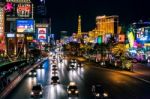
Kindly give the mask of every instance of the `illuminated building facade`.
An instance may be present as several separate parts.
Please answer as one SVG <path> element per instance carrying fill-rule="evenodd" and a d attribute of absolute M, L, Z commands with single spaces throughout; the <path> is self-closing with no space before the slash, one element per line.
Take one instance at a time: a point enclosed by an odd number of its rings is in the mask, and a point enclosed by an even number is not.
<path fill-rule="evenodd" d="M 97 31 L 100 35 L 111 34 L 113 35 L 118 33 L 118 21 L 119 23 L 118 19 L 119 21 L 118 16 L 97 16 L 96 19 L 96 24 L 97 28 L 96 26 Z"/>
<path fill-rule="evenodd" d="M 35 33 L 35 25 L 33 17 L 34 17 L 33 14 L 34 10 L 33 9 L 33 3 L 29 0 L 6 0 L 5 7 L 4 6 L 5 12 L 6 21 L 5 24 L 6 28 L 5 29 L 6 37 L 7 55 L 10 59 L 14 59 L 15 60 L 20 58 L 18 57 L 27 57 L 28 48 L 27 47 L 29 41 L 32 41 Z"/>
<path fill-rule="evenodd" d="M 0 55 L 2 51 L 3 52 L 5 53 L 6 52 L 5 39 L 5 35 L 4 28 L 5 30 L 4 22 L 5 18 L 4 15 L 5 17 L 4 12 L 4 4 L 2 3 L 0 3 Z"/>
<path fill-rule="evenodd" d="M 134 23 L 132 24 L 128 32 L 128 36 L 129 34 L 128 38 L 130 45 L 130 46 L 129 50 L 132 55 L 133 52 L 133 56 L 135 53 L 135 58 L 137 58 L 137 60 L 142 61 L 147 61 L 150 57 L 150 22 L 145 22 L 139 21 L 141 22 Z M 132 36 L 130 35 L 132 32 Z M 132 41 L 132 43 L 131 42 L 131 39 Z M 133 39 L 131 38 L 135 38 Z M 132 47 L 131 45 L 131 44 L 132 44 Z"/>
<path fill-rule="evenodd" d="M 103 43 L 107 43 L 108 39 L 112 36 L 117 36 L 121 31 L 121 26 L 119 26 L 119 17 L 115 15 L 113 16 L 107 16 L 103 15 L 105 16 L 97 16 L 96 19 L 96 26 L 93 30 L 89 31 L 89 42 L 93 43 L 97 43 L 97 40 L 96 39 L 100 36 L 102 37 L 102 41 Z"/>

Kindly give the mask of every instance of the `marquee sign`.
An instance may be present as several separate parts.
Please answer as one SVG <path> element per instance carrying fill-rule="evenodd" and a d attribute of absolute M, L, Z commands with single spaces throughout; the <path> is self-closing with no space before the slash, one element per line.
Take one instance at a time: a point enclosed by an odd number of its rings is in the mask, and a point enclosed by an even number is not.
<path fill-rule="evenodd" d="M 31 3 L 31 1 L 29 0 L 6 0 L 6 2 L 10 2 L 17 3 Z"/>
<path fill-rule="evenodd" d="M 6 20 L 13 20 L 19 18 L 33 18 L 33 4 L 27 0 L 7 0 L 4 9 L 5 7 L 6 16 Z"/>

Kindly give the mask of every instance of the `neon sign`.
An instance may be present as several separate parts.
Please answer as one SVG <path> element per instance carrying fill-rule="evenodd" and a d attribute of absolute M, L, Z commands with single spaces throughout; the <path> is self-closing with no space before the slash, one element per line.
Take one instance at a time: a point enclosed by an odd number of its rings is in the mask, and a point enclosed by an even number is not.
<path fill-rule="evenodd" d="M 7 2 L 4 8 L 6 12 L 11 12 L 13 9 L 13 4 L 9 2 Z"/>
<path fill-rule="evenodd" d="M 30 17 L 32 8 L 32 5 L 30 4 L 18 4 L 17 7 L 17 16 L 20 17 Z"/>

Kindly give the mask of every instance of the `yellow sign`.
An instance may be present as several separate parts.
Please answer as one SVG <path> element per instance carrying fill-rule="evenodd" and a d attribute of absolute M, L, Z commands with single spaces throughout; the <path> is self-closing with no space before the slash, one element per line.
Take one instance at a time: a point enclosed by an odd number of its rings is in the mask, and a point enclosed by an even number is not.
<path fill-rule="evenodd" d="M 27 36 L 27 40 L 33 40 L 33 37 L 31 36 Z"/>

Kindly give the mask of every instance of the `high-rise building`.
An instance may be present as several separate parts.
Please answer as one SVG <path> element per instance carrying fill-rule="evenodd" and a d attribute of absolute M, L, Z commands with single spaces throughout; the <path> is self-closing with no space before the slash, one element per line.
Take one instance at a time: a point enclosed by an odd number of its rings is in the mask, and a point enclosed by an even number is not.
<path fill-rule="evenodd" d="M 118 16 L 114 15 L 115 16 L 107 16 L 103 15 L 105 16 L 97 16 L 96 19 L 96 27 L 97 25 L 96 29 L 97 31 L 100 35 L 111 34 L 111 35 L 118 34 L 118 25 L 119 21 Z"/>
<path fill-rule="evenodd" d="M 37 2 L 36 1 L 35 10 L 35 15 L 37 18 L 41 18 L 46 17 L 47 12 L 46 9 L 45 0 L 41 0 Z"/>

